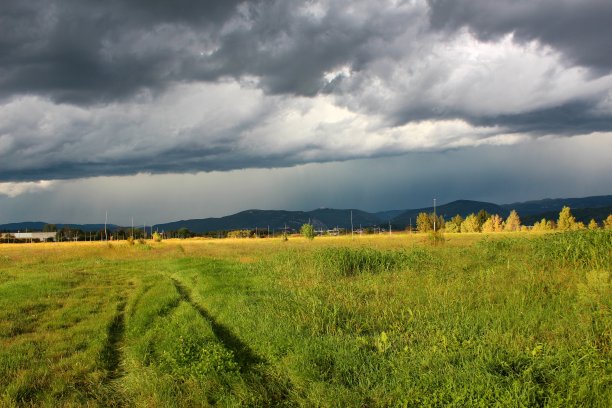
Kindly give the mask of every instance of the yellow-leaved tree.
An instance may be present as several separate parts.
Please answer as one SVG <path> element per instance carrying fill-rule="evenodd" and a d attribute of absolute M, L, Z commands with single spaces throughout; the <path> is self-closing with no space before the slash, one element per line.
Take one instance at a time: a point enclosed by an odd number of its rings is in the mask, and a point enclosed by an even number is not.
<path fill-rule="evenodd" d="M 607 229 L 612 229 L 612 214 L 610 214 L 604 221 L 604 228 Z"/>
<path fill-rule="evenodd" d="M 534 231 L 545 231 L 552 230 L 553 228 L 552 221 L 551 221 L 544 218 L 539 222 L 534 223 L 533 228 Z"/>
<path fill-rule="evenodd" d="M 463 221 L 463 218 L 458 213 L 457 215 L 447 222 L 445 224 L 445 231 L 451 233 L 457 233 L 461 232 L 461 225 Z"/>
<path fill-rule="evenodd" d="M 519 231 L 520 229 L 521 223 L 520 218 L 515 210 L 512 210 L 506 220 L 504 228 L 505 231 Z"/>
<path fill-rule="evenodd" d="M 461 232 L 466 232 L 464 233 L 473 232 L 479 232 L 480 230 L 480 225 L 478 219 L 476 215 L 472 213 L 472 214 L 468 215 L 462 223 L 461 226 Z"/>
<path fill-rule="evenodd" d="M 418 214 L 416 222 L 418 231 L 421 232 L 427 232 L 433 230 L 433 221 L 426 212 L 422 212 Z"/>
<path fill-rule="evenodd" d="M 567 231 L 571 230 L 576 229 L 576 222 L 575 218 L 571 213 L 570 207 L 564 206 L 559 214 L 559 217 L 557 223 L 557 229 L 561 231 Z"/>
<path fill-rule="evenodd" d="M 485 232 L 501 232 L 503 229 L 503 222 L 502 218 L 498 215 L 494 214 L 486 220 L 482 226 L 482 231 Z"/>

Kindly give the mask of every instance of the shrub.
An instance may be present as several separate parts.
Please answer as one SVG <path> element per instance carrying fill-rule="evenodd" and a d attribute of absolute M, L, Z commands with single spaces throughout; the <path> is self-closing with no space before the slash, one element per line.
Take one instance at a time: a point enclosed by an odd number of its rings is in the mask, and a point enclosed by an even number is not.
<path fill-rule="evenodd" d="M 431 231 L 428 235 L 428 240 L 430 244 L 435 246 L 436 245 L 444 244 L 445 242 L 444 234 L 440 231 L 439 230 L 437 231 Z"/>
<path fill-rule="evenodd" d="M 314 227 L 310 224 L 303 224 L 300 230 L 301 235 L 310 240 L 314 239 L 315 235 Z"/>

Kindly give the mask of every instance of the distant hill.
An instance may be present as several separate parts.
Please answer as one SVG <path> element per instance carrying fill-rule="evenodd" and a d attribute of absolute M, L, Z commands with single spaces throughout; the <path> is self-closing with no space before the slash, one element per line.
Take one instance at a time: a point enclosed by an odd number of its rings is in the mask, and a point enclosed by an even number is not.
<path fill-rule="evenodd" d="M 382 211 L 374 213 L 373 214 L 378 217 L 380 221 L 387 222 L 392 219 L 400 215 L 406 211 L 408 210 L 388 210 L 386 211 Z"/>
<path fill-rule="evenodd" d="M 335 227 L 350 228 L 351 224 L 351 210 L 353 214 L 353 223 L 354 227 L 363 226 L 377 226 L 380 222 L 379 218 L 373 214 L 361 210 L 335 209 L 320 209 L 309 211 L 261 210 L 253 209 L 218 218 L 192 219 L 154 225 L 155 229 L 168 231 L 183 228 L 199 233 L 222 230 L 255 229 L 255 228 L 264 229 L 268 228 L 277 230 L 286 227 L 296 230 L 309 221 L 318 229 L 330 229 Z"/>
<path fill-rule="evenodd" d="M 476 213 L 482 209 L 492 214 L 498 214 L 505 217 L 509 214 L 509 210 L 499 205 L 492 203 L 467 200 L 458 200 L 450 203 L 441 205 L 436 207 L 436 214 L 444 216 L 445 219 L 449 219 L 458 214 L 464 217 L 471 213 Z M 405 211 L 391 220 L 391 224 L 397 229 L 403 229 L 412 223 L 412 227 L 416 226 L 416 219 L 419 213 L 424 212 L 429 213 L 433 213 L 433 207 L 428 207 L 424 208 L 414 209 Z"/>
<path fill-rule="evenodd" d="M 593 219 L 601 224 L 603 220 L 605 220 L 609 214 L 612 214 L 612 205 L 609 206 L 596 208 L 583 208 L 571 209 L 571 212 L 577 221 L 584 222 L 586 226 L 591 219 Z M 544 212 L 544 213 L 521 216 L 521 223 L 524 225 L 532 225 L 543 218 L 550 220 L 557 220 L 559 215 L 559 211 L 554 211 Z"/>
<path fill-rule="evenodd" d="M 318 224 L 328 228 L 332 228 L 337 226 L 343 228 L 350 228 L 351 224 L 351 212 L 352 210 L 353 226 L 356 228 L 360 226 L 364 227 L 371 226 L 377 226 L 381 221 L 379 217 L 374 214 L 359 210 L 354 209 L 350 210 L 345 209 L 341 210 L 333 209 L 319 209 L 307 212 Z"/>
<path fill-rule="evenodd" d="M 354 228 L 362 227 L 381 226 L 387 228 L 389 221 L 395 229 L 403 229 L 411 223 L 415 227 L 417 215 L 421 212 L 433 213 L 433 207 L 415 209 L 382 211 L 371 213 L 355 209 L 334 209 L 324 208 L 308 211 L 262 210 L 253 209 L 222 217 L 184 220 L 154 225 L 157 230 L 171 231 L 185 228 L 197 233 L 224 230 L 251 229 L 280 229 L 286 227 L 296 230 L 309 221 L 318 229 L 330 229 L 336 227 L 349 229 L 351 225 L 351 210 Z M 471 213 L 476 213 L 482 209 L 492 214 L 498 214 L 505 218 L 513 208 L 517 211 L 524 225 L 531 225 L 542 218 L 554 220 L 563 206 L 569 206 L 579 221 L 587 222 L 592 218 L 600 222 L 612 212 L 612 195 L 577 198 L 564 198 L 539 200 L 500 205 L 488 202 L 465 200 L 459 200 L 437 206 L 436 212 L 447 220 L 458 214 L 464 217 Z M 0 231 L 41 231 L 46 223 L 42 222 L 20 222 L 0 225 Z M 87 231 L 98 231 L 104 228 L 104 224 L 68 224 L 72 228 Z M 110 223 L 106 228 L 113 230 L 120 227 Z M 65 224 L 56 224 L 59 230 Z"/>
<path fill-rule="evenodd" d="M 572 210 L 577 209 L 598 208 L 612 206 L 612 195 L 608 195 L 604 196 L 595 196 L 580 198 L 569 198 L 547 199 L 508 204 L 501 205 L 509 211 L 514 209 L 522 216 L 552 212 L 556 211 L 557 213 L 565 206 L 569 206 Z"/>
<path fill-rule="evenodd" d="M 212 231 L 263 228 L 270 226 L 271 229 L 276 229 L 283 228 L 285 224 L 290 228 L 299 228 L 303 223 L 307 222 L 309 217 L 305 212 L 295 211 L 271 210 L 248 210 L 239 213 L 218 218 L 212 218 L 184 220 L 161 224 L 157 224 L 153 227 L 161 231 L 166 231 L 177 230 L 181 228 L 186 228 L 194 232 L 200 233 Z"/>

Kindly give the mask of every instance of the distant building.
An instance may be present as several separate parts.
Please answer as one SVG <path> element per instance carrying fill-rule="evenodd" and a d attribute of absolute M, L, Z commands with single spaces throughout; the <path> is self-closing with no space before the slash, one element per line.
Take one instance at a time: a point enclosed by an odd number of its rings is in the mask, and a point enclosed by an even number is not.
<path fill-rule="evenodd" d="M 56 232 L 19 232 L 15 233 L 4 234 L 8 237 L 18 240 L 26 240 L 46 242 L 47 241 L 54 241 L 56 238 Z"/>

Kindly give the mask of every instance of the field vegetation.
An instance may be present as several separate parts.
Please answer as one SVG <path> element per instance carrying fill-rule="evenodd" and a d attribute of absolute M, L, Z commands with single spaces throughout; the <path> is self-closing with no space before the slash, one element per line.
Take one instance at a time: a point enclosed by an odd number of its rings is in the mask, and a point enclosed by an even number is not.
<path fill-rule="evenodd" d="M 144 407 L 241 406 L 570 406 L 608 407 L 612 405 L 612 330 L 610 273 L 612 269 L 612 230 L 584 230 L 559 233 L 469 233 L 437 235 L 407 234 L 277 239 L 205 239 L 27 244 L 0 244 L 0 406 L 140 406 Z"/>

